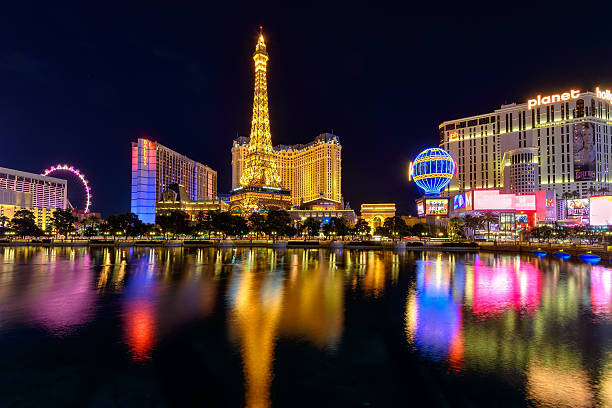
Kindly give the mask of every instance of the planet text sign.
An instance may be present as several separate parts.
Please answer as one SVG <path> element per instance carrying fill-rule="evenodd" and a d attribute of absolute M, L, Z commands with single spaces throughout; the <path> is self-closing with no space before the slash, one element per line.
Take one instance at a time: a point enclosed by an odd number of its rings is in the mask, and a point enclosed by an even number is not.
<path fill-rule="evenodd" d="M 580 90 L 572 89 L 568 91 L 560 94 L 555 94 L 542 97 L 542 95 L 537 95 L 537 97 L 533 99 L 529 99 L 527 103 L 529 110 L 537 106 L 544 105 L 557 102 L 565 101 L 578 98 L 580 94 Z"/>

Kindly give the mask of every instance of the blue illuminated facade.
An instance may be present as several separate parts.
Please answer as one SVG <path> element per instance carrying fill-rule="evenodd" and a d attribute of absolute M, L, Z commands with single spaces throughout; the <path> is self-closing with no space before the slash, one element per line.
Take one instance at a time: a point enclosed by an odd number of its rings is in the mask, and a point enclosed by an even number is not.
<path fill-rule="evenodd" d="M 157 203 L 161 198 L 162 193 L 172 184 L 178 184 L 184 187 L 189 199 L 194 201 L 213 200 L 217 198 L 217 172 L 205 165 L 194 161 L 156 142 L 141 138 L 136 142 L 132 142 L 132 169 L 131 212 L 135 213 L 143 223 L 154 224 L 155 220 Z"/>
<path fill-rule="evenodd" d="M 132 177 L 131 200 L 131 212 L 137 215 L 142 222 L 149 224 L 155 224 L 155 212 L 157 199 L 156 194 L 156 189 L 157 185 L 156 178 L 156 143 L 145 139 L 138 139 L 138 142 L 132 142 Z"/>
<path fill-rule="evenodd" d="M 424 191 L 426 195 L 437 195 L 448 185 L 455 174 L 456 165 L 450 154 L 444 150 L 439 148 L 429 148 L 420 153 L 411 164 L 410 170 L 413 179 L 418 186 Z"/>

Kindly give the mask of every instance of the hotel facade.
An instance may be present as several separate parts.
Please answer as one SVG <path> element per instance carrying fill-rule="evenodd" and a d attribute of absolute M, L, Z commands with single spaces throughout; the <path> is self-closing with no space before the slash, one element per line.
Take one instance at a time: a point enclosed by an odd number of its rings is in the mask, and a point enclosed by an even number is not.
<path fill-rule="evenodd" d="M 580 197 L 586 197 L 612 187 L 612 177 L 610 166 L 612 159 L 612 125 L 611 106 L 612 96 L 610 91 L 597 88 L 594 92 L 571 89 L 549 95 L 538 95 L 523 103 L 508 104 L 488 113 L 443 122 L 439 125 L 440 147 L 449 152 L 457 164 L 457 174 L 442 194 L 446 196 L 453 196 L 462 192 L 477 189 L 499 189 L 505 192 L 524 194 L 540 190 L 553 190 L 559 198 L 575 191 Z"/>
<path fill-rule="evenodd" d="M 62 179 L 0 167 L 0 216 L 5 216 L 11 219 L 16 212 L 23 209 L 32 211 L 35 218 L 35 222 L 41 229 L 46 230 L 51 220 L 52 214 L 56 209 L 66 209 L 68 205 L 67 194 L 67 181 Z"/>
<path fill-rule="evenodd" d="M 281 178 L 281 185 L 283 189 L 291 191 L 291 204 L 296 207 L 303 203 L 322 198 L 334 201 L 340 204 L 342 200 L 341 183 L 341 145 L 338 136 L 328 133 L 323 133 L 316 137 L 314 141 L 304 145 L 279 145 L 274 147 L 274 157 L 276 161 L 276 167 Z M 239 188 L 249 141 L 249 137 L 239 137 L 233 141 L 232 150 L 232 189 Z"/>
<path fill-rule="evenodd" d="M 191 201 L 215 200 L 217 196 L 217 172 L 206 166 L 172 150 L 154 141 L 139 138 L 136 142 L 132 142 L 132 177 L 131 200 L 131 211 L 138 216 L 140 220 L 146 223 L 155 223 L 156 203 L 162 199 L 162 193 L 172 184 L 178 184 L 184 187 Z"/>

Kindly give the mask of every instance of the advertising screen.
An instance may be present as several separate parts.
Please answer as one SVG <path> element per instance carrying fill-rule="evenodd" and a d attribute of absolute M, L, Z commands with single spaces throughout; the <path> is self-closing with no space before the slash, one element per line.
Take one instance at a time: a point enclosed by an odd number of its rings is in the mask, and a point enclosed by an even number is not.
<path fill-rule="evenodd" d="M 448 215 L 449 211 L 448 199 L 425 199 L 425 211 L 426 215 Z"/>
<path fill-rule="evenodd" d="M 568 199 L 567 202 L 567 213 L 568 217 L 572 218 L 579 217 L 585 217 L 589 215 L 589 199 Z"/>
<path fill-rule="evenodd" d="M 595 196 L 590 198 L 590 225 L 595 226 L 612 226 L 612 196 Z"/>
<path fill-rule="evenodd" d="M 536 199 L 535 195 L 516 195 L 514 198 L 514 206 L 515 210 L 520 211 L 536 211 Z"/>
<path fill-rule="evenodd" d="M 528 215 L 526 214 L 516 214 L 515 219 L 517 224 L 527 224 L 528 222 Z"/>
<path fill-rule="evenodd" d="M 573 159 L 574 163 L 575 181 L 591 181 L 595 179 L 595 147 L 594 142 L 595 132 L 593 124 L 586 122 L 576 124 L 574 131 L 573 144 Z"/>
<path fill-rule="evenodd" d="M 454 210 L 465 209 L 465 195 L 466 194 L 462 193 L 453 197 L 453 208 Z"/>
<path fill-rule="evenodd" d="M 473 210 L 490 210 L 503 211 L 507 210 L 512 211 L 536 211 L 536 198 L 535 194 L 519 195 L 508 193 L 502 193 L 498 190 L 473 190 Z"/>
<path fill-rule="evenodd" d="M 421 200 L 420 202 L 417 202 L 417 211 L 418 215 L 424 215 L 425 213 L 424 204 Z"/>
<path fill-rule="evenodd" d="M 500 190 L 473 190 L 473 210 L 514 210 L 513 201 L 514 194 L 500 194 Z"/>

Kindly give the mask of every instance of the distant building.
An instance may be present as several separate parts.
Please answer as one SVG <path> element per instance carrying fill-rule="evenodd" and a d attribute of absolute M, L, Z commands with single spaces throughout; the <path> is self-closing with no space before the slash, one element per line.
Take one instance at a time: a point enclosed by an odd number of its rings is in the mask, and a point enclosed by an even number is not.
<path fill-rule="evenodd" d="M 287 145 L 274 146 L 273 150 L 276 161 L 276 167 L 281 179 L 281 188 L 291 191 L 291 204 L 297 206 L 302 203 L 324 197 L 338 202 L 342 200 L 341 181 L 341 144 L 338 136 L 328 133 L 319 134 L 312 142 L 307 144 Z M 240 137 L 234 140 L 232 148 L 232 189 L 240 187 L 240 180 L 244 167 L 244 161 L 249 141 L 249 137 Z"/>
<path fill-rule="evenodd" d="M 197 220 L 198 214 L 201 212 L 205 213 L 223 211 L 228 211 L 229 206 L 226 202 L 219 200 L 191 200 L 183 185 L 171 184 L 162 194 L 161 200 L 157 202 L 156 211 L 156 215 L 166 214 L 177 210 L 182 211 L 188 214 L 189 220 L 193 222 Z"/>
<path fill-rule="evenodd" d="M 139 138 L 137 142 L 132 142 L 132 177 L 131 212 L 135 213 L 144 223 L 155 223 L 156 203 L 161 200 L 162 193 L 172 184 L 180 184 L 184 187 L 190 201 L 215 200 L 217 196 L 217 172 L 206 166 L 174 151 L 156 142 L 145 139 Z"/>
<path fill-rule="evenodd" d="M 0 216 L 5 216 L 11 219 L 15 212 L 24 209 L 33 211 L 36 223 L 41 229 L 46 230 L 54 209 L 67 209 L 67 181 L 62 179 L 0 167 Z"/>
<path fill-rule="evenodd" d="M 373 232 L 379 227 L 383 225 L 386 218 L 394 217 L 396 213 L 396 207 L 395 203 L 384 203 L 380 204 L 361 204 L 361 213 L 360 217 L 368 222 Z"/>
<path fill-rule="evenodd" d="M 76 217 L 77 217 L 78 222 L 82 222 L 88 219 L 92 218 L 96 218 L 101 221 L 103 215 L 99 212 L 89 212 L 85 213 L 84 211 L 85 210 L 72 208 L 72 215 Z"/>
<path fill-rule="evenodd" d="M 288 211 L 294 221 L 302 221 L 308 218 L 314 218 L 323 223 L 329 222 L 333 218 L 344 218 L 347 224 L 351 225 L 355 223 L 357 218 L 355 212 L 348 206 L 344 207 L 341 201 L 339 202 L 325 198 L 319 198 L 317 199 L 302 203 L 299 209 L 295 208 Z"/>

